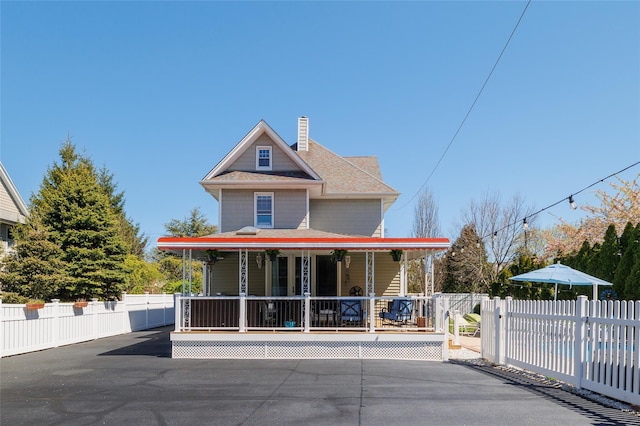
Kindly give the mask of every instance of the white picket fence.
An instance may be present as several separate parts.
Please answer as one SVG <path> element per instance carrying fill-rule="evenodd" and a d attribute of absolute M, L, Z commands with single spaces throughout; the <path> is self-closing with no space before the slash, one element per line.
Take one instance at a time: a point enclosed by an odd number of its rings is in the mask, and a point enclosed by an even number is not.
<path fill-rule="evenodd" d="M 35 310 L 27 310 L 25 304 L 2 304 L 0 299 L 0 356 L 8 356 L 56 347 L 130 332 L 158 327 L 175 323 L 174 295 L 164 294 L 153 295 L 149 294 L 135 295 L 124 294 L 122 300 L 105 302 L 94 300 L 90 302 L 83 308 L 74 308 L 74 303 L 61 303 L 56 301 L 45 304 L 44 308 Z"/>
<path fill-rule="evenodd" d="M 587 389 L 631 404 L 640 404 L 640 301 L 588 301 L 586 296 L 579 296 L 577 301 L 525 301 L 495 298 L 482 300 L 482 326 L 481 339 L 482 357 L 497 364 L 510 365 L 552 377 L 580 388 Z"/>

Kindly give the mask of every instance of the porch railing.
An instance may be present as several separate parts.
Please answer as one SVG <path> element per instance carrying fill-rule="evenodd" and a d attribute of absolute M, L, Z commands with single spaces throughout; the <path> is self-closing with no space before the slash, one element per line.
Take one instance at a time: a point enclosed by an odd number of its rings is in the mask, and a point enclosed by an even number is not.
<path fill-rule="evenodd" d="M 390 330 L 443 332 L 448 306 L 446 299 L 437 295 L 433 297 L 416 296 L 398 297 L 380 297 L 376 296 L 362 297 L 320 297 L 307 294 L 303 296 L 283 297 L 261 296 L 219 296 L 213 297 L 176 295 L 175 323 L 177 331 L 196 331 L 200 330 L 213 331 L 296 331 L 300 332 L 321 331 L 353 331 L 372 332 Z M 392 314 L 399 306 L 401 311 L 399 315 Z"/>

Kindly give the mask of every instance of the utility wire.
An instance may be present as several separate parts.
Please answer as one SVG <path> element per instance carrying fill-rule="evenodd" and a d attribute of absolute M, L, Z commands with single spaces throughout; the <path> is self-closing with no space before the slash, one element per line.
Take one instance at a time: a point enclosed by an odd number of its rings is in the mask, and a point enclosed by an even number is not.
<path fill-rule="evenodd" d="M 501 51 L 490 72 L 486 78 L 483 84 L 456 131 L 435 165 L 426 179 L 416 192 L 406 203 L 401 206 L 398 210 L 402 209 L 415 199 L 420 192 L 427 184 L 438 168 L 457 137 L 480 97 L 489 81 L 515 33 L 523 18 L 532 0 L 528 0 L 528 1 L 517 22 L 504 46 Z"/>

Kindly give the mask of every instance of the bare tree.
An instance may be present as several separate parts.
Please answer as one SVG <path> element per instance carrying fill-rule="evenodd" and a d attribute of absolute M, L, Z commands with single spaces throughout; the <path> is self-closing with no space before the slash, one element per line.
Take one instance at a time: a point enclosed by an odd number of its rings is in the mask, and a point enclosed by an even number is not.
<path fill-rule="evenodd" d="M 441 235 L 438 213 L 438 207 L 435 202 L 433 194 L 426 186 L 419 196 L 418 201 L 414 209 L 414 217 L 412 235 L 417 238 L 423 238 L 440 237 Z M 426 267 L 425 262 L 428 260 L 422 257 L 411 262 L 409 266 L 409 283 L 410 291 L 425 293 L 427 289 L 425 281 L 425 277 Z"/>
<path fill-rule="evenodd" d="M 525 250 L 530 251 L 538 246 L 533 238 L 537 235 L 534 231 L 535 217 L 530 216 L 535 211 L 534 206 L 527 206 L 523 198 L 517 194 L 508 202 L 503 204 L 500 195 L 494 192 L 487 192 L 482 200 L 478 202 L 472 200 L 467 211 L 463 212 L 462 219 L 465 227 L 471 225 L 479 237 L 476 244 L 484 244 L 489 259 L 475 259 L 478 263 L 488 261 L 491 267 L 485 268 L 478 264 L 476 268 L 486 270 L 486 283 L 490 284 L 497 281 L 500 271 L 511 261 L 518 250 L 524 246 Z"/>

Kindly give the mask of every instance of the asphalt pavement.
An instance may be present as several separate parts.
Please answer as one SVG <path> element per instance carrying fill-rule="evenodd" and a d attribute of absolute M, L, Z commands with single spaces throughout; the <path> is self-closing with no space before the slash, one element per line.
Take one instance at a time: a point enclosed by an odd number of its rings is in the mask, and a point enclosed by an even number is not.
<path fill-rule="evenodd" d="M 640 419 L 632 414 L 605 407 L 553 386 L 510 375 L 493 368 L 463 361 L 433 362 L 378 360 L 190 360 L 170 358 L 169 327 L 133 333 L 2 359 L 0 365 L 0 419 L 2 425 L 85 425 L 96 424 L 121 425 L 478 425 L 640 425 Z"/>

